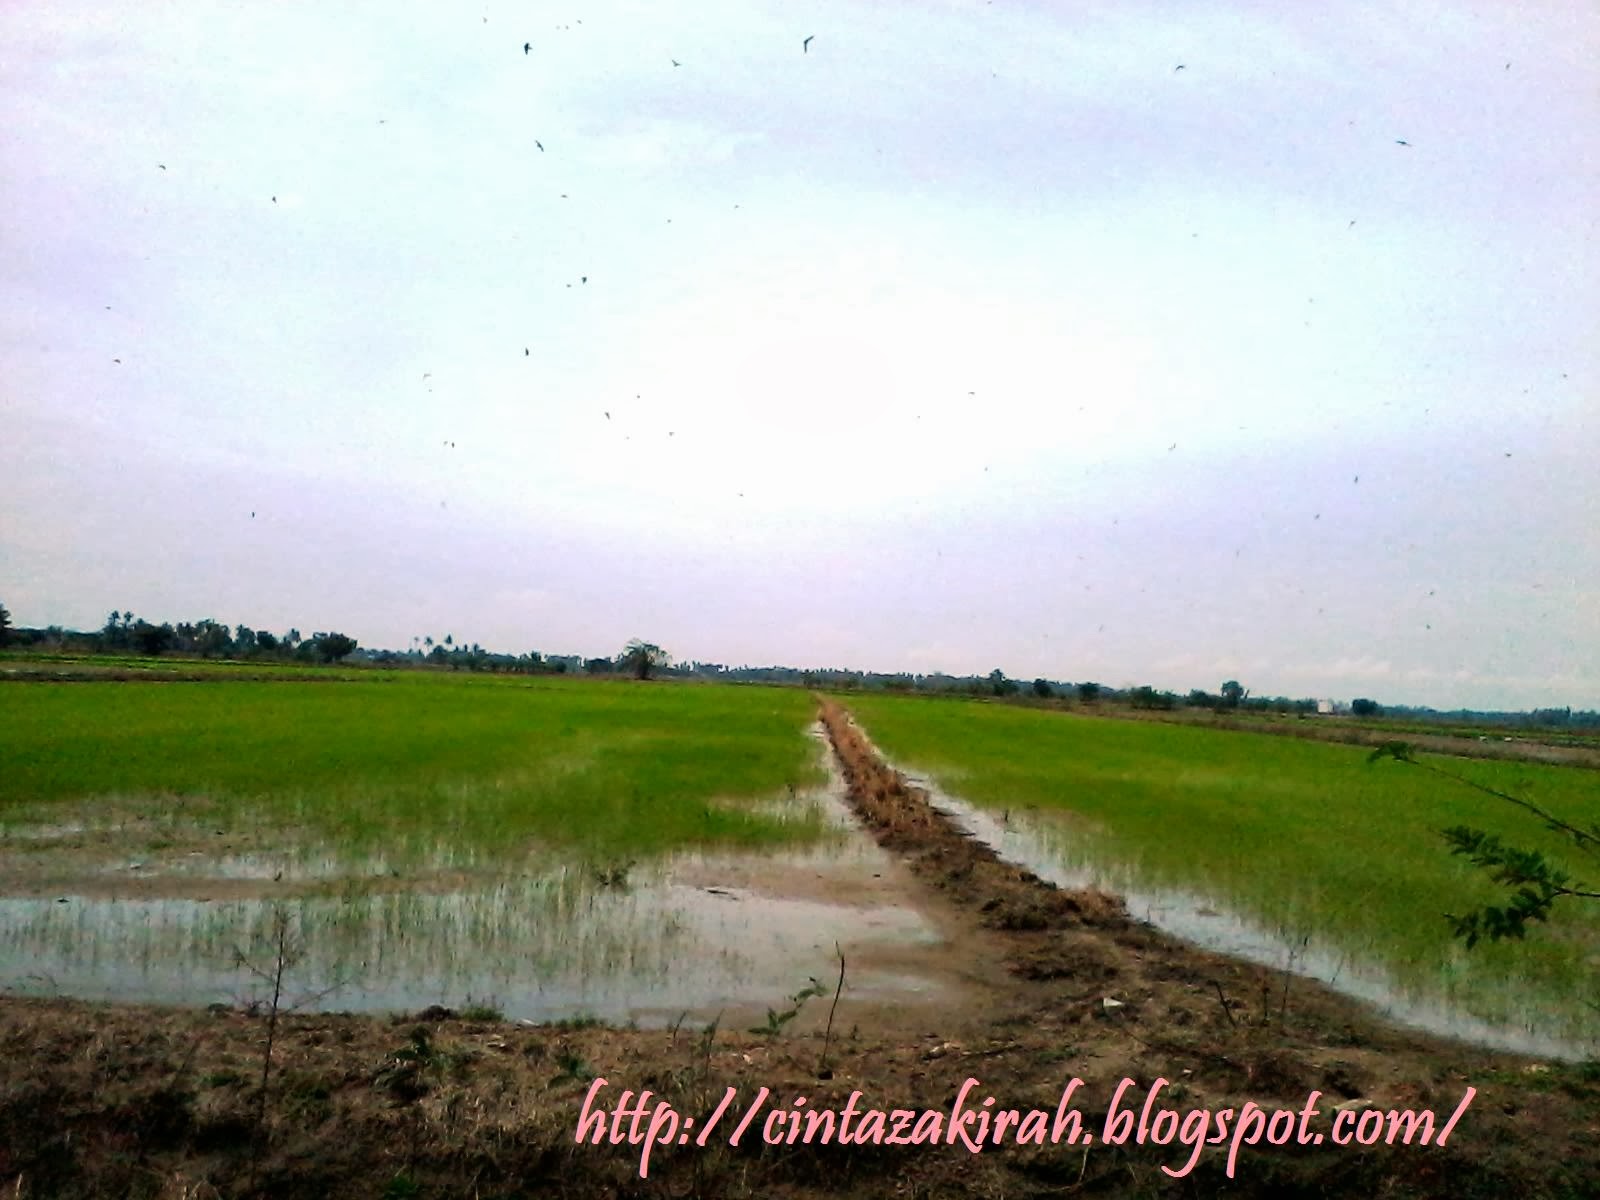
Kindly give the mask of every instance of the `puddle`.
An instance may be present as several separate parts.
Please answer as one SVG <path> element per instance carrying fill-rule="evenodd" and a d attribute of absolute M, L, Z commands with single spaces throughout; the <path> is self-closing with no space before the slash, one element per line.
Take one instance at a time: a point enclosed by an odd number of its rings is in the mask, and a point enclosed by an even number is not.
<path fill-rule="evenodd" d="M 1130 871 L 1092 862 L 1084 850 L 1081 829 L 1075 830 L 1071 813 L 1053 814 L 1031 809 L 997 813 L 970 805 L 915 772 L 901 770 L 909 782 L 926 791 L 935 807 L 1002 857 L 1065 889 L 1092 886 L 1123 897 L 1131 915 L 1186 941 L 1236 957 L 1316 979 L 1370 1003 L 1394 1021 L 1437 1034 L 1519 1053 L 1576 1060 L 1595 1056 L 1597 1041 L 1551 1033 L 1551 1015 L 1516 991 L 1515 980 L 1506 979 L 1495 997 L 1510 1016 L 1505 1022 L 1484 1020 L 1426 988 L 1408 986 L 1380 967 L 1358 961 L 1349 952 L 1315 938 L 1290 940 L 1229 908 L 1225 897 L 1152 886 Z M 1449 968 L 1462 973 L 1470 966 L 1459 947 Z"/>
<path fill-rule="evenodd" d="M 267 853 L 214 853 L 185 849 L 116 858 L 75 880 L 40 877 L 0 900 L 0 988 L 12 993 L 203 1005 L 261 1000 L 266 987 L 249 968 L 270 969 L 280 920 L 296 952 L 285 977 L 289 1006 L 336 1011 L 412 1011 L 436 1004 L 490 1003 L 512 1019 L 548 1020 L 586 1015 L 651 1025 L 778 1009 L 812 977 L 831 981 L 837 972 L 836 943 L 850 960 L 846 998 L 900 1004 L 948 1000 L 954 977 L 942 962 L 940 935 L 914 907 L 905 872 L 860 828 L 844 803 L 844 782 L 824 740 L 828 784 L 772 801 L 773 812 L 825 816 L 823 841 L 776 853 L 684 852 L 621 870 L 618 878 L 568 861 L 486 866 L 442 847 L 420 870 L 413 859 L 402 877 L 383 857 L 349 859 L 315 848 Z"/>

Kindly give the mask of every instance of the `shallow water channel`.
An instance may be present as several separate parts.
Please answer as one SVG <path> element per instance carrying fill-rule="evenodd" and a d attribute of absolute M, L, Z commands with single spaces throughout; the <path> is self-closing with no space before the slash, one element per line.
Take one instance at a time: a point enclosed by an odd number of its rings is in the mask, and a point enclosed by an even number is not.
<path fill-rule="evenodd" d="M 13 825 L 3 830 L 0 854 L 29 870 L 0 873 L 0 990 L 20 994 L 193 1004 L 260 1002 L 269 993 L 279 928 L 286 930 L 285 1004 L 326 1011 L 413 1011 L 432 1005 L 488 1004 L 512 1019 L 549 1020 L 584 1016 L 662 1026 L 682 1017 L 743 1019 L 779 1009 L 814 976 L 832 991 L 838 969 L 836 942 L 848 959 L 847 997 L 896 1005 L 947 999 L 952 977 L 938 965 L 939 934 L 914 907 L 906 873 L 861 830 L 844 804 L 842 780 L 824 742 L 830 783 L 780 803 L 824 812 L 831 832 L 821 843 L 774 853 L 681 853 L 629 867 L 619 876 L 587 864 L 549 860 L 479 869 L 441 847 L 434 862 L 398 875 L 382 858 L 346 859 L 325 848 L 303 847 L 278 853 L 210 853 L 180 848 L 135 859 L 116 852 L 115 830 L 98 861 L 51 874 L 50 843 L 103 833 L 81 825 Z"/>

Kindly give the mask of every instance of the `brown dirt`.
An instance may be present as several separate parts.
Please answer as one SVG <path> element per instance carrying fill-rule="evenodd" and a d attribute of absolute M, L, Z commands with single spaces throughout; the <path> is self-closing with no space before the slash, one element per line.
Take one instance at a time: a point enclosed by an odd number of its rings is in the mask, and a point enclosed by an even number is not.
<path fill-rule="evenodd" d="M 1600 1194 L 1600 1072 L 1529 1061 L 1390 1027 L 1362 1005 L 1306 980 L 1199 951 L 1130 919 L 1115 896 L 1062 890 L 998 859 L 931 809 L 924 795 L 882 765 L 842 710 L 825 700 L 823 717 L 847 771 L 853 803 L 879 842 L 903 860 L 972 985 L 959 1009 L 914 1017 L 841 1003 L 826 1054 L 818 1001 L 806 1021 L 773 1038 L 729 1030 L 645 1031 L 471 1022 L 439 1013 L 401 1020 L 329 1015 L 281 1016 L 264 1107 L 256 1108 L 269 1019 L 262 1013 L 99 1006 L 67 1001 L 0 1000 L 0 1196 L 885 1196 L 1579 1196 Z M 731 1085 L 742 1107 L 765 1085 L 777 1101 L 839 1108 L 859 1089 L 862 1107 L 946 1110 L 970 1076 L 1003 1108 L 1055 1110 L 1068 1079 L 1085 1080 L 1074 1100 L 1094 1145 L 998 1146 L 974 1156 L 960 1145 L 762 1145 L 756 1126 L 737 1149 L 723 1140 L 657 1150 L 642 1181 L 637 1147 L 574 1143 L 585 1088 L 598 1073 L 616 1090 L 644 1088 L 702 1120 Z M 1207 1147 L 1192 1175 L 1176 1180 L 1161 1171 L 1189 1157 L 1184 1146 L 1103 1145 L 1100 1124 L 1113 1089 L 1126 1075 L 1139 1098 L 1158 1077 L 1174 1081 L 1173 1108 L 1239 1108 L 1246 1100 L 1298 1109 L 1318 1089 L 1322 1111 L 1348 1100 L 1450 1113 L 1470 1083 L 1479 1093 L 1447 1146 L 1245 1146 L 1234 1179 L 1226 1178 L 1226 1147 Z"/>

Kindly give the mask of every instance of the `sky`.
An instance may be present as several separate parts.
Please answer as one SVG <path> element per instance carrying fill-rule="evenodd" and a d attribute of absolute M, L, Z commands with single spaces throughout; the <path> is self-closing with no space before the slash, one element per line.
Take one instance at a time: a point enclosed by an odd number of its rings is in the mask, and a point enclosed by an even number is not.
<path fill-rule="evenodd" d="M 688 661 L 1011 675 L 1208 691 L 1235 677 L 1254 692 L 1453 707 L 1600 707 L 1600 98 L 1600 16 L 1588 3 L 1436 4 L 813 2 L 125 5 L 87 1 L 0 9 L 0 192 L 0 596 L 16 624 L 98 628 L 110 613 L 349 633 L 366 646 L 402 649 L 426 634 L 509 652 L 611 654 L 639 636 Z"/>

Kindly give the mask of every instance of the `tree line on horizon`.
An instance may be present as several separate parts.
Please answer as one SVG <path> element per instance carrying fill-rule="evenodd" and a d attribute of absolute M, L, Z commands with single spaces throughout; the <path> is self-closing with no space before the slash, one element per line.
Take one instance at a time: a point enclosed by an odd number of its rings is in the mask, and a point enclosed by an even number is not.
<path fill-rule="evenodd" d="M 739 665 L 697 661 L 675 662 L 663 648 L 635 637 L 616 656 L 496 652 L 453 638 L 419 634 L 405 650 L 362 648 L 356 640 L 340 632 L 316 632 L 306 638 L 294 627 L 280 634 L 240 624 L 231 627 L 208 618 L 190 622 L 150 622 L 129 611 L 113 610 L 100 631 L 84 632 L 59 627 L 14 628 L 8 611 L 0 604 L 0 646 L 17 645 L 62 653 L 157 656 L 168 654 L 252 661 L 280 661 L 306 664 L 350 662 L 393 667 L 409 666 L 494 673 L 656 676 L 827 688 L 1071 702 L 1081 705 L 1114 704 L 1152 712 L 1186 709 L 1301 716 L 1336 714 L 1363 717 L 1387 716 L 1443 722 L 1457 720 L 1511 726 L 1600 728 L 1600 712 L 1557 707 L 1518 712 L 1384 705 L 1364 696 L 1339 705 L 1325 699 L 1255 696 L 1236 680 L 1224 681 L 1214 693 L 1197 687 L 1184 695 L 1146 685 L 1118 688 L 1092 681 L 1067 682 L 1039 677 L 1029 683 L 1009 677 L 998 668 L 985 675 L 864 671 L 859 669 Z"/>

